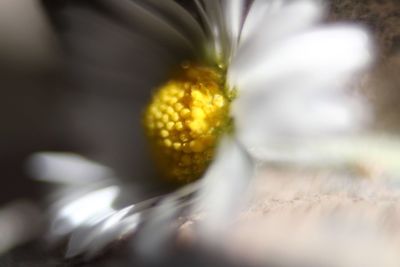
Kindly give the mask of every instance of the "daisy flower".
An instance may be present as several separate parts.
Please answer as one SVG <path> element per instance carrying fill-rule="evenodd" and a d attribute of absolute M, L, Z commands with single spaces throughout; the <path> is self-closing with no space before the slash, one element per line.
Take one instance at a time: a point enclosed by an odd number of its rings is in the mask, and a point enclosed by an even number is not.
<path fill-rule="evenodd" d="M 54 206 L 52 236 L 56 237 L 71 234 L 67 256 L 86 255 L 93 256 L 112 242 L 137 230 L 139 224 L 143 226 L 136 237 L 143 250 L 154 251 L 162 238 L 168 236 L 167 222 L 176 219 L 181 209 L 190 206 L 192 211 L 207 210 L 206 218 L 199 227 L 205 237 L 220 236 L 238 206 L 250 179 L 254 175 L 257 163 L 314 162 L 321 154 L 307 148 L 309 144 L 358 129 L 367 119 L 364 106 L 346 91 L 352 78 L 366 68 L 372 59 L 371 46 L 368 35 L 361 27 L 343 24 L 329 25 L 321 24 L 324 8 L 319 0 L 256 0 L 252 1 L 236 0 L 225 1 L 207 0 L 194 0 L 195 12 L 190 13 L 175 1 L 135 0 L 100 0 L 100 6 L 134 29 L 133 34 L 83 9 L 76 9 L 74 20 L 83 24 L 92 17 L 99 27 L 91 29 L 92 36 L 106 31 L 119 33 L 118 38 L 128 33 L 135 41 L 118 43 L 122 50 L 131 44 L 137 49 L 133 56 L 116 53 L 122 62 L 135 61 L 135 72 L 130 73 L 131 90 L 148 97 L 150 90 L 153 95 L 139 105 L 140 125 L 144 130 L 154 166 L 160 179 L 186 185 L 174 193 L 117 208 L 113 204 L 126 187 L 117 183 L 115 177 L 121 174 L 73 154 L 37 154 L 31 162 L 37 177 L 69 184 Z M 99 47 L 115 40 L 105 39 L 95 45 L 86 39 L 78 48 L 88 53 L 88 58 L 97 61 L 89 56 Z M 78 71 L 99 75 L 119 77 L 122 84 L 125 77 L 123 71 L 108 73 L 81 66 Z M 119 154 L 118 148 L 123 147 L 125 138 L 116 138 L 110 152 Z M 145 154 L 142 143 L 137 143 L 130 153 L 136 153 L 135 160 Z M 107 125 L 106 132 L 121 130 L 119 118 Z M 89 119 L 101 120 L 104 106 L 102 101 L 97 103 L 99 113 Z M 97 133 L 87 139 L 97 140 L 105 132 L 93 130 Z M 145 166 L 132 167 L 137 177 Z M 97 82 L 99 88 L 118 85 Z M 126 137 L 126 133 L 119 131 L 118 137 Z M 96 128 L 96 122 L 86 121 L 90 125 Z M 116 115 L 121 110 L 116 104 Z M 115 101 L 106 96 L 106 101 Z"/>

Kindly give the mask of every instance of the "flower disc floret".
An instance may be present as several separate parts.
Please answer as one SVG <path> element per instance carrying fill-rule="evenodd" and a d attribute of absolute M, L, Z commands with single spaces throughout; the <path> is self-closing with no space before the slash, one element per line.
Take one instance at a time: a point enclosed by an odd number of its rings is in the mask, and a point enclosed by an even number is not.
<path fill-rule="evenodd" d="M 174 182 L 189 182 L 198 178 L 203 174 L 213 157 L 218 138 L 222 132 L 228 129 L 229 119 L 229 106 L 230 100 L 225 94 L 223 88 L 224 80 L 222 72 L 218 69 L 187 64 L 183 64 L 178 73 L 171 79 L 159 87 L 145 111 L 144 120 L 144 125 L 156 163 L 163 177 Z"/>

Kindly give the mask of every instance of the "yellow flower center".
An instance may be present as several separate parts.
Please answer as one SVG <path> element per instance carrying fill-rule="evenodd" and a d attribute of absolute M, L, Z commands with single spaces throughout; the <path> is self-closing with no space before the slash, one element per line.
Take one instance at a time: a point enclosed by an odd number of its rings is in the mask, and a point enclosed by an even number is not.
<path fill-rule="evenodd" d="M 207 67 L 184 64 L 175 77 L 163 84 L 154 95 L 144 114 L 144 124 L 147 136 L 150 142 L 154 157 L 162 176 L 173 182 L 189 182 L 198 178 L 203 174 L 213 157 L 220 133 L 227 130 L 230 123 L 229 112 L 230 97 L 226 95 L 223 89 L 224 78 L 221 71 Z"/>

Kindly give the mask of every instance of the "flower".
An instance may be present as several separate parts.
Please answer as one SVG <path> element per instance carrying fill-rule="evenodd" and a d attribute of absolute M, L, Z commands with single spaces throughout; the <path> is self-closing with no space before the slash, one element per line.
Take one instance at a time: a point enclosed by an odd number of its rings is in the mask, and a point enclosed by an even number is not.
<path fill-rule="evenodd" d="M 135 64 L 134 84 L 128 84 L 135 93 L 149 95 L 140 88 L 154 88 L 156 84 L 162 84 L 145 111 L 144 124 L 161 172 L 171 179 L 190 181 L 203 177 L 198 182 L 192 183 L 172 194 L 119 208 L 112 206 L 124 187 L 116 185 L 115 176 L 120 176 L 121 172 L 113 173 L 74 155 L 40 154 L 34 157 L 32 163 L 39 176 L 60 177 L 54 165 L 69 166 L 69 170 L 77 170 L 76 175 L 90 178 L 103 177 L 100 182 L 88 185 L 78 181 L 81 192 L 68 193 L 55 204 L 53 236 L 71 234 L 67 256 L 74 256 L 84 253 L 92 257 L 112 241 L 136 230 L 140 222 L 146 221 L 137 238 L 145 251 L 155 250 L 162 237 L 168 236 L 167 221 L 174 219 L 183 207 L 192 203 L 185 200 L 196 192 L 192 210 L 207 210 L 207 218 L 200 227 L 205 237 L 212 240 L 219 238 L 237 207 L 258 162 L 282 162 L 303 160 L 309 143 L 318 139 L 323 140 L 358 128 L 365 120 L 365 108 L 345 91 L 352 77 L 368 66 L 372 59 L 368 35 L 360 27 L 349 25 L 319 25 L 324 10 L 319 1 L 310 0 L 288 1 L 282 0 L 268 1 L 258 0 L 251 2 L 236 0 L 226 1 L 194 0 L 202 24 L 174 1 L 115 1 L 101 0 L 101 7 L 119 15 L 119 20 L 134 26 L 133 42 L 118 43 L 122 48 L 131 45 L 137 48 L 133 58 L 117 54 L 122 62 L 133 60 Z M 98 116 L 80 119 L 81 125 L 93 127 L 96 135 L 88 137 L 95 142 L 109 131 L 118 134 L 107 149 L 112 155 L 119 154 L 118 148 L 124 147 L 125 133 L 118 115 L 126 116 L 125 111 L 116 105 L 105 106 L 103 101 L 115 101 L 107 95 L 94 103 L 87 99 L 85 103 L 94 104 Z M 83 19 L 94 18 L 104 31 L 116 31 L 118 36 L 133 33 L 90 13 Z M 108 108 L 108 114 L 116 114 L 118 119 L 105 126 L 106 132 L 96 130 Z M 92 44 L 86 40 L 78 46 L 80 50 L 90 53 L 103 43 Z M 169 75 L 181 62 L 186 62 L 173 78 Z M 126 74 L 114 71 L 105 75 L 121 77 L 121 84 Z M 131 167 L 139 177 L 143 166 Z M 131 147 L 137 154 L 135 158 L 141 158 L 142 150 Z M 98 89 L 114 86 L 97 82 Z M 82 69 L 89 72 L 102 73 L 97 69 Z M 91 33 L 99 35 L 99 29 L 95 28 Z M 69 184 L 68 178 L 62 177 L 62 182 Z M 123 148 L 118 159 L 125 155 Z M 104 43 L 116 41 L 104 39 Z M 80 9 L 84 13 L 88 10 Z"/>

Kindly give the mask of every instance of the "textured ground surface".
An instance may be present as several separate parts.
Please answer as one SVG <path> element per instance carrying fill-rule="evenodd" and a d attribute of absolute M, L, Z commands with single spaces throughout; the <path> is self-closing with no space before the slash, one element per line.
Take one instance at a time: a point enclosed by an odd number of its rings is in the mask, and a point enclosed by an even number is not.
<path fill-rule="evenodd" d="M 372 34 L 376 42 L 377 52 L 377 61 L 371 76 L 367 80 L 363 86 L 363 93 L 367 98 L 373 104 L 375 117 L 374 127 L 381 130 L 386 130 L 397 133 L 400 133 L 400 118 L 398 115 L 400 111 L 400 106 L 399 102 L 400 96 L 400 4 L 399 0 L 365 0 L 361 1 L 349 0 L 331 0 L 330 15 L 329 19 L 335 21 L 353 21 L 358 22 L 367 27 Z"/>
<path fill-rule="evenodd" d="M 396 0 L 332 0 L 331 11 L 331 19 L 342 21 L 356 21 L 365 24 L 374 34 L 377 40 L 383 55 L 386 56 L 400 51 L 400 3 Z"/>
<path fill-rule="evenodd" d="M 234 255 L 240 254 L 252 261 L 258 263 L 268 260 L 275 259 L 289 266 L 296 266 L 292 263 L 314 264 L 318 266 L 400 266 L 400 258 L 397 247 L 400 243 L 400 187 L 395 183 L 377 179 L 365 178 L 358 176 L 328 172 L 320 173 L 268 171 L 262 174 L 254 183 L 250 204 L 236 223 L 228 242 L 228 250 L 232 251 Z"/>

